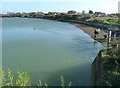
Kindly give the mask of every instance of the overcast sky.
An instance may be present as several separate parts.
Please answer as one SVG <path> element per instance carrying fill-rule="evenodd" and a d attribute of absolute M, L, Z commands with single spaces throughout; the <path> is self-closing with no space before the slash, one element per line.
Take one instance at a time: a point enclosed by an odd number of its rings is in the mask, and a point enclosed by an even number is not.
<path fill-rule="evenodd" d="M 35 12 L 39 11 L 46 12 L 52 11 L 50 12 L 67 12 L 69 10 L 76 10 L 78 12 L 82 12 L 82 10 L 85 10 L 87 13 L 89 10 L 93 10 L 95 13 L 95 11 L 99 11 L 107 13 L 117 13 L 118 11 L 118 4 L 119 0 L 21 0 L 18 2 L 14 2 L 17 0 L 11 0 L 11 2 L 8 2 L 8 0 L 3 0 L 5 1 L 1 1 L 2 7 L 2 11 L 3 13 L 10 12 Z"/>

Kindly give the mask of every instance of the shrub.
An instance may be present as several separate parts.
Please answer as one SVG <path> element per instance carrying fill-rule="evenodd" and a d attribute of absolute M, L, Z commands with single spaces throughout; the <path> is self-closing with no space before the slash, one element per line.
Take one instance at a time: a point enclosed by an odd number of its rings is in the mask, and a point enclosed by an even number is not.
<path fill-rule="evenodd" d="M 0 87 L 5 86 L 18 86 L 22 87 L 27 86 L 32 86 L 31 83 L 30 77 L 28 73 L 26 72 L 17 72 L 17 78 L 15 78 L 12 74 L 12 72 L 9 68 L 5 74 L 5 72 L 1 66 L 0 68 L 0 79 L 1 77 L 0 82 Z M 37 85 L 35 85 L 41 88 L 44 88 L 42 87 L 47 88 L 48 88 L 48 84 L 46 82 L 44 83 L 40 80 L 39 80 Z M 65 88 L 65 85 L 64 78 L 61 74 L 61 88 Z M 71 86 L 71 82 L 67 85 L 68 87 L 69 88 Z"/>

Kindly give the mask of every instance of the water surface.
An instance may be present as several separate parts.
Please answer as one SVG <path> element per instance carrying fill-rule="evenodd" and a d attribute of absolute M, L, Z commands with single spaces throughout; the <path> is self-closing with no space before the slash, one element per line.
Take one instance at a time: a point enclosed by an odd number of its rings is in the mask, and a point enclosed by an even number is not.
<path fill-rule="evenodd" d="M 99 43 L 94 43 L 92 38 L 88 35 L 78 28 L 70 24 L 58 22 L 56 21 L 28 18 L 3 18 L 3 29 L 2 34 L 3 40 L 2 38 L 3 48 L 3 64 L 4 68 L 11 68 L 11 71 L 12 69 L 14 74 L 18 71 L 26 71 L 30 74 L 33 86 L 37 84 L 38 80 L 41 80 L 48 83 L 48 85 L 60 85 L 60 75 L 64 75 L 63 76 L 66 82 L 66 84 L 71 81 L 73 85 L 77 86 L 82 85 L 82 86 L 87 85 L 91 85 L 91 64 L 94 59 L 96 56 L 99 50 L 103 48 Z"/>

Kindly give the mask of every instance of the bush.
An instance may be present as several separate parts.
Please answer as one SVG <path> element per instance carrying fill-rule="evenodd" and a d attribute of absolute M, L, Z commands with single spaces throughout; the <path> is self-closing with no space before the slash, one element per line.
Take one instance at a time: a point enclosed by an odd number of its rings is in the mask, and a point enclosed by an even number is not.
<path fill-rule="evenodd" d="M 113 48 L 109 50 L 107 50 L 105 51 L 106 57 L 105 56 L 102 65 L 103 63 L 103 74 L 101 80 L 99 80 L 98 85 L 111 86 L 113 86 L 120 87 L 119 85 L 120 83 L 120 48 Z"/>

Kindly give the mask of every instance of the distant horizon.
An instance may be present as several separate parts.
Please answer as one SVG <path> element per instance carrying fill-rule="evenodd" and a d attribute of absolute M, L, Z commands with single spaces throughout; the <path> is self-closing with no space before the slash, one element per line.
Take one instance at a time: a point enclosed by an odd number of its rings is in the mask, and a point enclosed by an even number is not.
<path fill-rule="evenodd" d="M 57 11 L 50 11 L 46 12 L 40 11 L 30 11 L 28 12 L 9 12 L 1 13 L 1 14 L 14 13 L 28 13 L 37 12 L 35 13 L 40 12 L 46 13 L 51 12 L 55 13 L 53 12 L 57 12 Z M 89 11 L 87 11 L 83 10 L 78 12 L 79 11 L 73 10 L 76 11 L 78 13 L 82 13 L 82 11 L 85 11 L 85 13 L 89 13 Z M 101 13 L 110 14 L 117 14 L 119 12 L 113 13 L 107 13 L 103 12 Z M 69 11 L 61 11 L 63 12 L 58 12 L 59 13 L 67 13 Z M 93 13 L 98 12 L 102 12 L 100 11 L 93 11 L 92 9 Z M 72 10 L 68 10 L 70 11 Z"/>
<path fill-rule="evenodd" d="M 32 12 L 45 12 L 43 13 L 52 12 L 66 12 L 71 10 L 75 10 L 77 12 L 82 12 L 83 9 L 85 12 L 89 12 L 89 10 L 92 10 L 94 12 L 103 12 L 107 14 L 118 13 L 118 4 L 119 0 L 96 0 L 98 1 L 94 0 L 81 0 L 78 2 L 2 2 L 1 5 L 2 9 L 2 13 L 4 14 L 8 12 L 27 12 L 25 13 Z"/>

